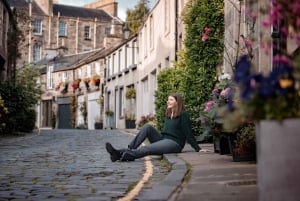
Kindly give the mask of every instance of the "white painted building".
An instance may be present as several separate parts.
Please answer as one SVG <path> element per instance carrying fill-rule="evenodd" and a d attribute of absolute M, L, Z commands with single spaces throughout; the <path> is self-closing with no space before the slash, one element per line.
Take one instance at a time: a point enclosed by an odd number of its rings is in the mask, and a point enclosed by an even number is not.
<path fill-rule="evenodd" d="M 155 113 L 154 95 L 157 88 L 157 76 L 162 69 L 166 68 L 173 67 L 173 61 L 177 59 L 176 52 L 181 48 L 184 35 L 184 27 L 182 22 L 181 13 L 186 2 L 185 0 L 180 1 L 160 0 L 150 12 L 147 18 L 135 36 L 107 55 L 106 60 L 105 108 L 105 110 L 109 110 L 114 112 L 114 122 L 113 127 L 120 128 L 125 128 L 125 115 L 130 115 L 135 114 L 137 124 L 141 116 Z M 126 99 L 125 94 L 128 87 L 134 87 L 136 91 L 136 99 Z"/>

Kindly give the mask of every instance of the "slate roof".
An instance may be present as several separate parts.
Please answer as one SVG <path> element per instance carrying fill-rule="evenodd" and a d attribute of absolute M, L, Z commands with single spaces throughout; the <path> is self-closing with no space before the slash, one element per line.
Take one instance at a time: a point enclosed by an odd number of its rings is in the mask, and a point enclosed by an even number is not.
<path fill-rule="evenodd" d="M 36 65 L 42 66 L 46 65 L 46 66 L 40 69 L 40 74 L 45 74 L 46 72 L 47 65 L 51 64 L 53 64 L 54 68 L 53 67 L 53 72 L 64 71 L 75 69 L 81 66 L 92 62 L 101 58 L 104 58 L 107 54 L 108 51 L 111 51 L 111 48 L 106 49 L 101 49 L 72 55 L 68 55 L 60 57 L 55 57 L 51 59 L 43 59 L 36 63 Z"/>
<path fill-rule="evenodd" d="M 7 0 L 7 2 L 8 2 L 10 6 L 17 8 L 19 8 L 27 10 L 29 9 L 29 4 L 25 1 L 27 0 Z M 36 1 L 33 1 L 32 4 L 32 13 L 38 15 L 45 15 L 45 14 L 41 8 L 34 2 Z"/>
<path fill-rule="evenodd" d="M 109 22 L 113 19 L 113 17 L 101 9 L 95 9 L 80 7 L 66 5 L 58 4 L 53 4 L 53 12 L 54 16 L 57 16 L 59 12 L 61 17 L 62 16 L 69 17 L 78 18 L 76 17 L 88 19 L 93 19 L 97 18 L 97 19 L 102 21 Z M 28 10 L 29 6 L 26 0 L 7 0 L 10 6 L 14 7 Z M 32 3 L 32 13 L 36 15 L 46 15 L 34 0 Z"/>
<path fill-rule="evenodd" d="M 99 19 L 102 21 L 110 21 L 113 19 L 112 16 L 111 16 L 104 11 L 100 9 L 95 9 L 80 7 L 72 6 L 57 4 L 53 4 L 53 13 L 54 15 L 58 15 L 58 11 L 59 12 L 61 16 L 72 17 L 76 18 L 77 17 L 84 18 L 88 18 L 92 19 L 97 18 L 99 21 Z"/>

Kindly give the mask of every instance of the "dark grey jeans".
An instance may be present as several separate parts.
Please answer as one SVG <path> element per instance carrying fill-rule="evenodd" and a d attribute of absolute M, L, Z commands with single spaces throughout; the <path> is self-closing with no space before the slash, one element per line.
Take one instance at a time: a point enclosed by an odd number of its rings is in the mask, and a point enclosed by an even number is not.
<path fill-rule="evenodd" d="M 129 150 L 126 150 L 123 154 L 121 160 L 132 160 L 143 157 L 149 155 L 161 155 L 171 153 L 177 153 L 181 152 L 182 149 L 178 143 L 173 140 L 169 139 L 164 139 L 160 133 L 153 127 L 151 125 L 146 124 L 139 132 L 131 142 L 128 146 Z M 144 141 L 147 137 L 150 142 L 150 144 L 145 146 L 140 146 Z"/>

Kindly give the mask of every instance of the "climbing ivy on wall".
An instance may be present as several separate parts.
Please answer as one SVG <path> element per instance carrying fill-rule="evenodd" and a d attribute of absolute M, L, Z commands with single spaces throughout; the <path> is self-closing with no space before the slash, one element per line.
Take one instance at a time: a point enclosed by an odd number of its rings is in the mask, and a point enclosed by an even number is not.
<path fill-rule="evenodd" d="M 167 97 L 170 92 L 178 92 L 182 94 L 184 98 L 186 107 L 191 117 L 193 125 L 193 130 L 195 135 L 200 135 L 199 124 L 198 120 L 199 116 L 199 106 L 208 100 L 210 94 L 217 80 L 216 69 L 217 65 L 222 63 L 223 56 L 224 20 L 224 4 L 223 0 L 193 0 L 187 4 L 184 16 L 184 21 L 186 28 L 185 45 L 185 49 L 179 52 L 178 53 L 178 61 L 174 63 L 175 68 L 169 68 L 162 71 L 158 76 L 158 89 L 155 95 L 156 99 L 155 103 L 156 109 L 157 128 L 161 130 L 165 110 Z"/>
<path fill-rule="evenodd" d="M 182 77 L 184 72 L 180 69 L 174 68 L 167 68 L 163 70 L 159 73 L 158 80 L 158 89 L 155 94 L 156 116 L 156 127 L 160 130 L 162 129 L 167 103 L 168 94 L 176 92 L 179 93 L 183 90 L 179 89 L 182 88 L 182 83 L 183 81 L 181 77 Z"/>
<path fill-rule="evenodd" d="M 200 135 L 198 128 L 198 116 L 199 118 L 198 106 L 207 101 L 217 79 L 216 72 L 216 68 L 218 64 L 222 63 L 223 57 L 223 51 L 224 43 L 223 45 L 224 31 L 224 4 L 223 0 L 196 0 L 190 1 L 187 5 L 184 20 L 186 27 L 186 37 L 184 42 L 186 47 L 184 58 L 186 62 L 185 65 L 187 66 L 184 81 L 184 93 L 186 105 L 192 119 L 193 125 L 193 129 L 196 135 Z"/>

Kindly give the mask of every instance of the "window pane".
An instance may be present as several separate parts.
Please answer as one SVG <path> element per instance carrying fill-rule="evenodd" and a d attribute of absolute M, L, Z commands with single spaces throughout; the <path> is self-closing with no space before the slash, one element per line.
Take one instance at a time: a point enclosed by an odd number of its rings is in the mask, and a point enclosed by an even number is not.
<path fill-rule="evenodd" d="M 35 19 L 33 24 L 34 30 L 32 31 L 36 34 L 42 34 L 42 21 L 39 19 Z"/>
<path fill-rule="evenodd" d="M 84 29 L 84 38 L 90 38 L 90 27 L 89 26 L 85 26 Z"/>
<path fill-rule="evenodd" d="M 59 36 L 66 36 L 66 23 L 62 22 L 59 22 Z"/>
<path fill-rule="evenodd" d="M 37 44 L 35 44 L 33 48 L 33 61 L 37 61 L 41 59 L 41 45 Z"/>
<path fill-rule="evenodd" d="M 110 27 L 106 27 L 105 30 L 105 35 L 109 35 L 111 31 L 111 28 Z"/>

